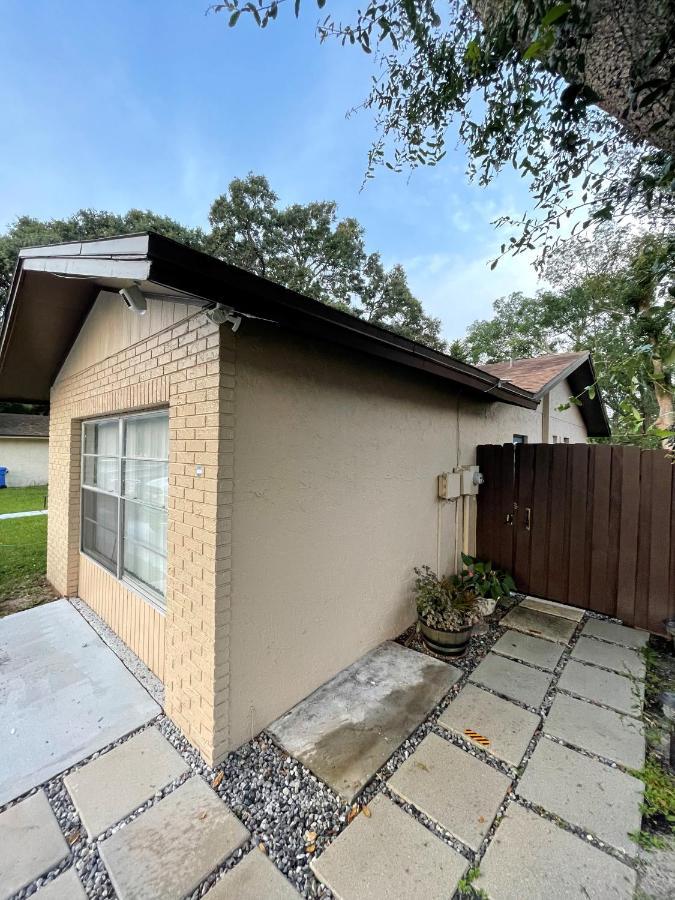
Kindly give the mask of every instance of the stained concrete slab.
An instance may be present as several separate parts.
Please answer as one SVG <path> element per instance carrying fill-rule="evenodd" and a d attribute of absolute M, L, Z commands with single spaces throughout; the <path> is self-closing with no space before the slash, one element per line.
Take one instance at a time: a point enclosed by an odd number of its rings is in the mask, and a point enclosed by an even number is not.
<path fill-rule="evenodd" d="M 492 648 L 493 652 L 534 665 L 552 672 L 559 661 L 564 651 L 564 646 L 517 631 L 508 630 L 496 643 Z"/>
<path fill-rule="evenodd" d="M 472 739 L 465 733 L 467 729 L 485 737 L 490 741 L 489 746 L 483 746 L 484 750 L 513 766 L 519 765 L 532 738 L 541 720 L 539 716 L 523 709 L 468 682 L 439 718 L 438 724 L 468 741 Z"/>
<path fill-rule="evenodd" d="M 544 698 L 552 680 L 552 676 L 492 652 L 472 671 L 469 681 L 481 684 L 505 696 L 535 708 L 539 707 Z"/>
<path fill-rule="evenodd" d="M 645 662 L 636 651 L 621 646 L 609 644 L 586 637 L 580 636 L 571 654 L 571 659 L 594 664 L 637 679 L 644 679 L 646 670 Z"/>
<path fill-rule="evenodd" d="M 509 611 L 500 624 L 510 628 L 528 633 L 541 638 L 564 644 L 568 643 L 577 627 L 577 623 L 557 615 L 548 614 L 535 609 L 526 608 L 522 604 Z"/>
<path fill-rule="evenodd" d="M 475 889 L 483 889 L 492 900 L 614 900 L 632 900 L 637 876 L 633 869 L 549 821 L 514 803 L 510 805 L 480 865 L 480 874 L 474 883 Z"/>
<path fill-rule="evenodd" d="M 245 842 L 251 835 L 210 787 L 196 775 L 130 823 L 99 844 L 99 850 L 120 900 L 180 900 L 194 890 L 206 876 Z"/>
<path fill-rule="evenodd" d="M 73 868 L 70 868 L 64 873 L 53 880 L 38 890 L 34 896 L 40 900 L 87 900 L 87 895 Z"/>
<path fill-rule="evenodd" d="M 0 806 L 13 799 L 137 728 L 160 713 L 160 708 L 68 601 L 64 599 L 0 619 L 0 743 L 3 749 L 3 764 L 0 768 Z"/>
<path fill-rule="evenodd" d="M 338 900 L 412 900 L 419 897 L 428 900 L 449 900 L 453 895 L 459 881 L 468 868 L 468 861 L 381 793 L 369 805 L 370 817 L 360 814 L 320 856 L 314 859 L 310 865 L 318 879 L 328 886 Z"/>
<path fill-rule="evenodd" d="M 648 643 L 650 635 L 645 631 L 624 626 L 616 623 L 590 618 L 582 630 L 582 635 L 597 638 L 637 650 L 644 646 Z"/>
<path fill-rule="evenodd" d="M 559 693 L 555 699 L 544 725 L 545 732 L 566 742 L 633 769 L 641 769 L 644 763 L 645 751 L 644 733 L 642 723 L 635 719 Z"/>
<path fill-rule="evenodd" d="M 187 771 L 189 767 L 178 753 L 156 728 L 148 728 L 122 744 L 68 775 L 63 781 L 90 836 L 95 837 L 131 813 L 159 790 Z"/>
<path fill-rule="evenodd" d="M 432 733 L 425 737 L 418 747 L 389 780 L 388 786 L 405 801 L 410 803 L 472 850 L 477 851 L 490 828 L 511 783 L 510 779 L 465 751 Z"/>
<path fill-rule="evenodd" d="M 53 868 L 68 856 L 69 849 L 44 792 L 41 790 L 0 814 L 0 900 L 4 900 Z"/>
<path fill-rule="evenodd" d="M 640 717 L 644 695 L 644 683 L 570 659 L 567 664 L 558 682 L 558 688 L 589 700 L 611 707 L 619 712 Z"/>
<path fill-rule="evenodd" d="M 570 823 L 594 834 L 601 840 L 634 856 L 635 846 L 627 834 L 640 829 L 642 815 L 640 809 L 645 786 L 640 780 L 545 738 L 541 738 L 516 790 L 519 795 Z"/>
<path fill-rule="evenodd" d="M 550 615 L 554 615 L 562 617 L 578 623 L 582 620 L 585 610 L 557 602 L 529 596 L 527 596 L 519 605 L 522 607 L 539 611 Z"/>
<path fill-rule="evenodd" d="M 242 861 L 224 875 L 207 894 L 208 900 L 298 900 L 301 896 L 264 853 L 255 848 L 245 856 Z"/>
<path fill-rule="evenodd" d="M 348 802 L 352 801 L 378 770 L 462 675 L 459 669 L 392 642 L 385 642 L 342 671 L 269 726 L 269 730 L 277 742 Z"/>

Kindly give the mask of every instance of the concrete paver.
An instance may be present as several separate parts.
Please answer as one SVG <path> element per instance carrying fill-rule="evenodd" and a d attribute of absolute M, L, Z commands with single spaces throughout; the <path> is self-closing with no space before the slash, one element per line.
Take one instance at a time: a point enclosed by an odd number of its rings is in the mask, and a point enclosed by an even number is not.
<path fill-rule="evenodd" d="M 628 866 L 529 810 L 513 803 L 509 807 L 492 840 L 480 865 L 480 874 L 474 883 L 475 887 L 486 891 L 491 900 L 613 900 L 632 900 L 636 881 L 636 872 Z"/>
<path fill-rule="evenodd" d="M 549 671 L 553 671 L 558 663 L 564 651 L 564 646 L 550 641 L 544 640 L 522 632 L 508 630 L 496 643 L 492 648 L 493 652 L 540 667 Z"/>
<path fill-rule="evenodd" d="M 640 809 L 644 791 L 644 783 L 634 777 L 547 739 L 541 738 L 518 785 L 517 794 L 558 816 L 567 822 L 589 831 L 612 846 L 634 855 L 636 847 L 627 834 L 640 828 L 642 815 Z"/>
<path fill-rule="evenodd" d="M 87 895 L 78 878 L 75 869 L 71 868 L 40 888 L 34 896 L 40 900 L 87 900 Z"/>
<path fill-rule="evenodd" d="M 342 671 L 270 725 L 268 729 L 285 750 L 301 762 L 349 803 L 356 796 L 391 755 L 427 716 L 461 676 L 458 668 L 392 642 L 385 642 Z"/>
<path fill-rule="evenodd" d="M 649 638 L 648 632 L 601 620 L 589 618 L 582 629 L 582 635 L 598 638 L 627 647 L 638 649 L 647 645 Z"/>
<path fill-rule="evenodd" d="M 0 744 L 3 753 L 0 769 L 0 806 L 43 783 L 159 715 L 161 709 L 112 651 L 67 600 L 63 599 L 0 619 L 0 681 L 4 689 L 0 694 Z"/>
<path fill-rule="evenodd" d="M 624 675 L 639 679 L 644 679 L 646 670 L 645 662 L 635 650 L 616 645 L 608 644 L 591 638 L 580 636 L 571 654 L 571 659 L 589 663 L 609 669 Z"/>
<path fill-rule="evenodd" d="M 208 893 L 208 900 L 298 900 L 301 896 L 264 853 L 256 848 L 250 852 L 218 881 Z"/>
<path fill-rule="evenodd" d="M 432 733 L 428 735 L 388 782 L 389 787 L 404 800 L 414 806 L 472 850 L 477 851 L 488 832 L 511 783 L 510 779 L 470 754 Z"/>
<path fill-rule="evenodd" d="M 644 693 L 644 683 L 612 672 L 608 672 L 570 659 L 567 664 L 558 682 L 558 688 L 584 698 L 610 707 L 620 712 L 640 717 Z"/>
<path fill-rule="evenodd" d="M 485 658 L 473 671 L 470 677 L 470 682 L 479 683 L 505 696 L 518 701 L 528 706 L 536 708 L 540 706 L 551 683 L 552 677 L 545 673 L 521 664 L 515 661 L 491 652 Z"/>
<path fill-rule="evenodd" d="M 522 604 L 511 609 L 501 621 L 502 625 L 562 644 L 567 644 L 575 631 L 577 623 L 561 616 L 548 614 L 535 609 L 525 608 Z"/>
<path fill-rule="evenodd" d="M 189 766 L 156 728 L 149 728 L 67 776 L 64 781 L 76 808 L 90 836 L 95 837 L 131 813 L 159 790 L 188 770 Z"/>
<path fill-rule="evenodd" d="M 369 805 L 370 817 L 360 814 L 322 854 L 312 861 L 311 867 L 317 877 L 329 887 L 338 900 L 416 900 L 423 897 L 427 900 L 450 900 L 460 879 L 468 868 L 468 861 L 386 797 L 379 795 Z"/>
<path fill-rule="evenodd" d="M 543 727 L 546 733 L 560 738 L 566 742 L 633 769 L 641 769 L 644 763 L 645 751 L 644 732 L 642 723 L 635 719 L 559 693 L 555 699 Z"/>
<path fill-rule="evenodd" d="M 218 866 L 250 837 L 249 833 L 217 795 L 200 777 L 194 776 L 132 822 L 99 844 L 99 850 L 120 900 L 179 900 L 191 893 L 210 872 Z"/>
<path fill-rule="evenodd" d="M 519 765 L 532 738 L 540 722 L 540 717 L 536 714 L 525 710 L 468 682 L 457 696 L 449 705 L 439 718 L 438 724 L 443 727 L 467 740 L 472 740 L 465 732 L 470 730 L 488 739 L 489 746 L 477 745 L 493 755 L 513 766 Z"/>
<path fill-rule="evenodd" d="M 526 608 L 536 610 L 551 615 L 556 615 L 568 619 L 577 623 L 581 621 L 584 615 L 584 610 L 564 604 L 538 598 L 527 596 L 519 605 Z"/>
<path fill-rule="evenodd" d="M 68 856 L 69 850 L 44 792 L 41 790 L 0 814 L 0 900 L 5 900 L 36 879 L 52 869 Z"/>

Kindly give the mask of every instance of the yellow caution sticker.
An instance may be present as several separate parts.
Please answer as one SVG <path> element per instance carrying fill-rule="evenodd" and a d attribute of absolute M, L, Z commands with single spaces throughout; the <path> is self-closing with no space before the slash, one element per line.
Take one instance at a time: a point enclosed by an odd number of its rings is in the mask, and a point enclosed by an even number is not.
<path fill-rule="evenodd" d="M 484 747 L 489 747 L 491 742 L 488 738 L 473 730 L 468 728 L 464 730 L 464 734 L 472 740 Z"/>

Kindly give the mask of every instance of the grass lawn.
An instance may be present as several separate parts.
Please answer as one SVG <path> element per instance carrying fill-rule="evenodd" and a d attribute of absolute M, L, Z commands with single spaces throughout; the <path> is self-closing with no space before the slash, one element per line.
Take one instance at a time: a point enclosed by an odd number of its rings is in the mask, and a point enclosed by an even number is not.
<path fill-rule="evenodd" d="M 0 520 L 0 617 L 55 599 L 56 594 L 46 580 L 46 555 L 47 515 L 15 519 Z M 6 502 L 3 495 L 16 492 L 14 503 L 34 502 L 37 496 L 44 497 L 45 487 L 40 488 L 8 489 L 0 491 L 0 503 Z M 20 498 L 19 493 L 32 491 L 32 500 L 28 497 Z M 19 510 L 16 505 L 12 511 L 42 507 L 21 506 Z M 0 511 L 8 511 L 0 506 Z"/>
<path fill-rule="evenodd" d="M 7 488 L 0 490 L 0 514 L 24 511 L 41 510 L 45 508 L 45 500 L 47 493 L 47 485 L 34 486 L 17 488 Z"/>

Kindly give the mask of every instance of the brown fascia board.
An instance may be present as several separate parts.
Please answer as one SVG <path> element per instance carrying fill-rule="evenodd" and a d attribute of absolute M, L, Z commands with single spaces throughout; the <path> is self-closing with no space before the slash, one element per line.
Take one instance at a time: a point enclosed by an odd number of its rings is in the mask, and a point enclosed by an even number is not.
<path fill-rule="evenodd" d="M 23 269 L 78 279 L 127 282 L 143 281 L 191 295 L 197 303 L 205 306 L 222 303 L 230 306 L 243 315 L 268 319 L 299 332 L 336 343 L 425 372 L 503 402 L 534 410 L 540 401 L 530 393 L 472 366 L 318 301 L 304 296 L 204 253 L 152 232 L 126 236 L 65 243 L 51 246 L 24 248 L 20 254 L 0 347 L 0 372 L 11 329 L 17 291 Z"/>
<path fill-rule="evenodd" d="M 567 379 L 575 397 L 580 395 L 581 405 L 580 409 L 589 437 L 600 438 L 611 437 L 611 432 L 600 390 L 597 384 L 597 378 L 589 351 L 574 360 L 564 369 L 548 382 L 534 395 L 536 399 L 540 400 L 555 387 L 563 381 Z M 587 386 L 596 384 L 595 396 L 592 400 L 584 390 Z"/>

